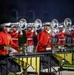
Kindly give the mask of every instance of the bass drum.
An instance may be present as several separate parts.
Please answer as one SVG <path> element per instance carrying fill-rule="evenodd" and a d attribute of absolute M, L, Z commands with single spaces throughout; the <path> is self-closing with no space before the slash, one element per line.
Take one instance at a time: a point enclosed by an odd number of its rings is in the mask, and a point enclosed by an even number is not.
<path fill-rule="evenodd" d="M 10 58 L 6 55 L 0 55 L 0 75 L 7 75 L 11 72 L 16 73 L 16 72 L 20 72 L 21 70 L 19 65 L 11 58 Z"/>

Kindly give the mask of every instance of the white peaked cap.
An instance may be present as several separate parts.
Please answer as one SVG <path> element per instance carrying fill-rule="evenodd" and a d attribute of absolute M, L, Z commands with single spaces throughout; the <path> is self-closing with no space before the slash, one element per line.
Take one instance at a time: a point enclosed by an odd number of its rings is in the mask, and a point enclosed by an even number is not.
<path fill-rule="evenodd" d="M 50 22 L 47 22 L 43 23 L 43 26 L 48 26 L 46 25 L 50 26 L 52 24 Z"/>
<path fill-rule="evenodd" d="M 58 28 L 63 28 L 63 25 L 59 25 Z"/>
<path fill-rule="evenodd" d="M 10 26 L 11 24 L 11 22 L 7 23 L 4 23 L 0 25 L 2 26 Z"/>

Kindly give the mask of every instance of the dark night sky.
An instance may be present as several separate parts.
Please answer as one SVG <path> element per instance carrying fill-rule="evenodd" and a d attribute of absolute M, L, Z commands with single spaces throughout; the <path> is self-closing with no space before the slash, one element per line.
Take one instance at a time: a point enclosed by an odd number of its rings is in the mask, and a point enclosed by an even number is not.
<path fill-rule="evenodd" d="M 26 18 L 27 17 L 34 20 L 38 18 L 39 18 L 43 21 L 50 21 L 55 18 L 59 21 L 63 21 L 64 19 L 68 17 L 72 19 L 74 19 L 74 4 L 73 0 L 0 0 L 0 17 L 5 16 L 9 16 L 16 17 L 16 12 L 18 12 L 18 17 L 21 18 L 19 17 L 24 16 Z M 15 8 L 16 11 L 14 11 Z"/>

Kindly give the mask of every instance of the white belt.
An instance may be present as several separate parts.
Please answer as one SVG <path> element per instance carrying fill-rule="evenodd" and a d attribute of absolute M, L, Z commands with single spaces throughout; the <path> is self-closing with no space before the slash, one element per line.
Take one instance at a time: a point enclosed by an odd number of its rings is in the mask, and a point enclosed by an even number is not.
<path fill-rule="evenodd" d="M 58 39 L 61 40 L 66 40 L 64 39 Z"/>
<path fill-rule="evenodd" d="M 33 40 L 33 38 L 27 38 L 27 40 Z"/>
<path fill-rule="evenodd" d="M 52 49 L 50 48 L 46 48 L 47 51 Z"/>
<path fill-rule="evenodd" d="M 12 40 L 18 40 L 18 38 L 12 38 Z"/>

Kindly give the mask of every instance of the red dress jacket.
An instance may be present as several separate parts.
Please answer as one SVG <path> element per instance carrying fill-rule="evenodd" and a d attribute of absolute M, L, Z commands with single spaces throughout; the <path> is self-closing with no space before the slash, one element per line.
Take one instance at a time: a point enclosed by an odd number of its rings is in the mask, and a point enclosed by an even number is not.
<path fill-rule="evenodd" d="M 0 54 L 8 54 L 8 50 L 4 50 L 4 45 L 9 45 L 13 44 L 12 41 L 11 35 L 10 34 L 3 31 L 1 32 L 0 33 Z"/>
<path fill-rule="evenodd" d="M 37 36 L 37 34 L 35 34 L 35 32 L 27 30 L 26 33 L 26 37 L 27 39 L 26 44 L 29 46 L 35 45 L 34 44 L 33 36 Z"/>
<path fill-rule="evenodd" d="M 36 52 L 39 52 L 46 51 L 47 46 L 50 45 L 51 47 L 51 40 L 50 42 L 51 37 L 49 33 L 47 31 L 43 30 L 39 33 L 38 38 L 38 42 L 36 50 Z"/>
<path fill-rule="evenodd" d="M 10 33 L 10 34 L 12 37 L 13 44 L 14 42 L 16 46 L 11 46 L 15 49 L 18 50 L 19 46 L 19 44 L 18 37 L 22 37 L 22 34 L 20 34 L 16 31 L 12 30 Z"/>
<path fill-rule="evenodd" d="M 72 38 L 74 38 L 74 30 L 72 30 L 71 33 Z"/>
<path fill-rule="evenodd" d="M 61 46 L 65 44 L 65 33 L 61 31 L 59 31 L 58 34 L 58 44 Z"/>

